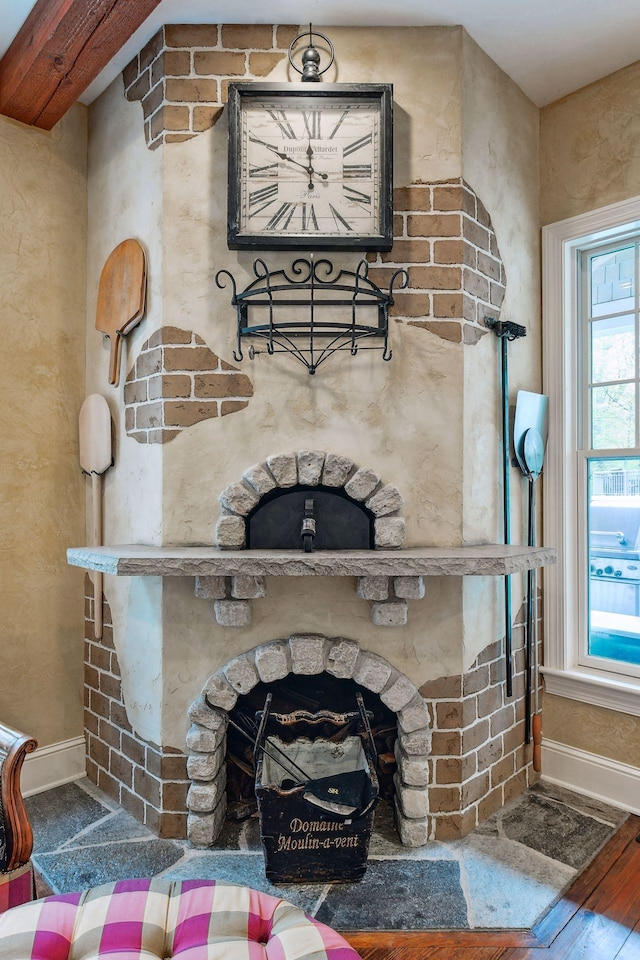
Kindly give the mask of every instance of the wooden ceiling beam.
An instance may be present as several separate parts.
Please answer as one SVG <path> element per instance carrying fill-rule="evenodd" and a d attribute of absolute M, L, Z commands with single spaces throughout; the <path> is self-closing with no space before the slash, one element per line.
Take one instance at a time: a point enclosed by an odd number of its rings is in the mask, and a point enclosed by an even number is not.
<path fill-rule="evenodd" d="M 21 122 L 47 130 L 52 128 L 157 6 L 161 0 L 44 0 L 38 0 L 0 63 L 0 113 Z"/>

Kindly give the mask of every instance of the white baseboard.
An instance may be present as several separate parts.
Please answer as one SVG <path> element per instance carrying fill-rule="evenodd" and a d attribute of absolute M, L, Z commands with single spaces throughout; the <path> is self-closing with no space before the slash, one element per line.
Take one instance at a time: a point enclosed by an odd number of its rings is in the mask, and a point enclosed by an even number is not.
<path fill-rule="evenodd" d="M 625 764 L 557 742 L 542 738 L 542 780 L 571 789 L 636 814 L 640 814 L 640 768 Z"/>
<path fill-rule="evenodd" d="M 21 787 L 23 796 L 27 797 L 79 779 L 86 776 L 86 747 L 84 737 L 79 737 L 37 749 L 26 756 L 21 773 Z"/>

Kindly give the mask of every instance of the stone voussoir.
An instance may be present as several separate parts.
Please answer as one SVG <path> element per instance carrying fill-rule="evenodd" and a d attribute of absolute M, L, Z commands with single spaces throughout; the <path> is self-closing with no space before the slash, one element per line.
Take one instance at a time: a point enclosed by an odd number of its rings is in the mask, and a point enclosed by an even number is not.
<path fill-rule="evenodd" d="M 212 752 L 194 752 L 189 755 L 187 759 L 187 773 L 190 779 L 198 781 L 210 781 L 217 776 L 225 762 L 226 746 L 226 742 L 221 742 L 217 749 Z"/>
<path fill-rule="evenodd" d="M 279 454 L 268 457 L 266 462 L 278 486 L 283 487 L 287 487 L 294 486 L 298 481 L 297 461 L 295 453 L 289 454 Z"/>
<path fill-rule="evenodd" d="M 410 787 L 403 784 L 397 773 L 393 777 L 394 782 L 396 801 L 405 817 L 414 820 L 423 820 L 429 815 L 429 804 L 428 791 L 423 788 Z"/>
<path fill-rule="evenodd" d="M 365 467 L 360 467 L 347 482 L 344 488 L 347 494 L 354 499 L 360 501 L 364 501 L 372 495 L 381 482 L 380 478 L 372 469 Z"/>
<path fill-rule="evenodd" d="M 322 481 L 323 485 L 331 487 L 344 487 L 355 465 L 352 460 L 346 457 L 330 453 L 326 455 L 322 475 Z"/>
<path fill-rule="evenodd" d="M 323 672 L 325 667 L 325 651 L 327 644 L 326 638 L 320 635 L 310 635 L 294 635 L 290 637 L 288 642 L 291 655 L 292 673 L 300 675 L 313 675 Z"/>
<path fill-rule="evenodd" d="M 244 471 L 243 478 L 257 493 L 261 497 L 273 490 L 277 485 L 276 481 L 265 463 L 256 464 Z"/>
<path fill-rule="evenodd" d="M 262 682 L 269 683 L 286 677 L 290 671 L 289 646 L 283 641 L 274 641 L 258 646 L 254 652 L 256 669 Z"/>
<path fill-rule="evenodd" d="M 399 737 L 400 746 L 405 753 L 411 756 L 422 756 L 427 757 L 430 755 L 432 738 L 430 729 L 426 728 L 423 730 L 417 729 L 410 733 L 401 733 Z"/>
<path fill-rule="evenodd" d="M 397 740 L 396 741 L 394 752 L 398 768 L 398 773 L 403 784 L 416 787 L 426 787 L 430 781 L 429 766 L 429 759 L 426 757 L 411 757 L 403 754 Z"/>
<path fill-rule="evenodd" d="M 237 693 L 230 685 L 224 676 L 220 672 L 212 675 L 208 678 L 204 685 L 203 692 L 210 704 L 222 710 L 230 711 L 234 707 L 237 701 Z"/>
<path fill-rule="evenodd" d="M 237 693 L 244 695 L 251 691 L 255 687 L 259 681 L 258 674 L 253 659 L 250 654 L 233 659 L 224 666 L 223 672 L 228 682 Z"/>
<path fill-rule="evenodd" d="M 316 486 L 320 483 L 325 457 L 325 453 L 320 451 L 297 451 L 297 458 L 298 483 L 302 485 Z"/>
<path fill-rule="evenodd" d="M 390 679 L 392 672 L 392 667 L 387 661 L 375 654 L 361 651 L 354 673 L 354 681 L 374 693 L 380 693 Z"/>
<path fill-rule="evenodd" d="M 419 693 L 416 687 L 406 676 L 399 674 L 380 694 L 380 698 L 385 705 L 391 710 L 396 713 L 401 709 L 409 704 Z"/>
<path fill-rule="evenodd" d="M 227 717 L 225 712 L 210 708 L 202 696 L 189 706 L 187 711 L 189 719 L 195 724 L 199 724 L 213 731 L 219 732 L 221 738 L 227 728 Z"/>
<path fill-rule="evenodd" d="M 405 539 L 406 527 L 404 517 L 377 517 L 374 522 L 374 535 L 375 545 L 377 549 L 398 549 L 402 547 Z"/>
<path fill-rule="evenodd" d="M 411 847 L 417 847 L 425 845 L 430 840 L 430 826 L 428 818 L 420 819 L 407 818 L 404 814 L 396 801 L 395 807 L 396 809 L 396 823 L 402 844 Z"/>
<path fill-rule="evenodd" d="M 240 482 L 236 482 L 231 484 L 227 487 L 219 494 L 218 499 L 221 505 L 232 513 L 245 517 L 256 505 L 260 500 L 255 490 L 247 484 Z"/>
<path fill-rule="evenodd" d="M 186 804 L 188 810 L 195 812 L 210 813 L 214 811 L 220 800 L 226 786 L 226 767 L 216 779 L 208 783 L 192 782 L 188 791 Z"/>
<path fill-rule="evenodd" d="M 366 500 L 365 505 L 376 517 L 382 517 L 394 513 L 403 508 L 403 499 L 397 487 L 391 484 L 387 484 Z"/>
<path fill-rule="evenodd" d="M 223 515 L 217 520 L 215 533 L 216 545 L 221 549 L 240 549 L 244 548 L 246 541 L 246 528 L 244 518 L 234 515 Z"/>
<path fill-rule="evenodd" d="M 332 642 L 326 657 L 326 672 L 337 678 L 344 679 L 350 679 L 353 677 L 357 660 L 360 650 L 359 646 L 356 642 L 343 639 L 337 639 Z"/>
<path fill-rule="evenodd" d="M 203 726 L 194 723 L 190 728 L 186 736 L 186 746 L 188 750 L 203 753 L 210 753 L 216 750 L 224 736 L 224 730 L 221 735 L 219 730 L 212 730 Z"/>
<path fill-rule="evenodd" d="M 407 734 L 430 727 L 430 720 L 427 702 L 418 694 L 413 700 L 398 712 L 398 722 L 402 731 Z"/>

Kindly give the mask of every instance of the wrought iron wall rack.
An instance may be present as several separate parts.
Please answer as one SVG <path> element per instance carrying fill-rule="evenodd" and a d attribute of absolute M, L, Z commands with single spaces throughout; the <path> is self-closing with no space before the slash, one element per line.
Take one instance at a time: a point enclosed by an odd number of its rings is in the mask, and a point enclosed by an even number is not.
<path fill-rule="evenodd" d="M 242 344 L 243 338 L 255 338 L 265 340 L 267 354 L 288 353 L 305 366 L 310 374 L 315 374 L 318 367 L 337 352 L 348 350 L 353 357 L 361 350 L 380 350 L 384 361 L 391 360 L 392 352 L 388 345 L 388 310 L 393 304 L 394 287 L 405 288 L 408 283 L 408 273 L 403 269 L 397 269 L 391 276 L 388 292 L 381 290 L 368 276 L 369 264 L 362 259 L 354 271 L 336 268 L 327 258 L 316 259 L 311 255 L 295 259 L 289 269 L 270 270 L 262 259 L 256 259 L 253 265 L 254 279 L 239 293 L 234 276 L 226 269 L 219 270 L 214 280 L 219 288 L 225 288 L 227 279 L 231 282 L 233 293 L 231 301 L 237 312 L 237 348 L 233 356 L 238 362 L 244 359 Z M 253 345 L 248 348 L 250 358 L 259 352 Z M 383 341 L 372 345 L 371 340 Z"/>

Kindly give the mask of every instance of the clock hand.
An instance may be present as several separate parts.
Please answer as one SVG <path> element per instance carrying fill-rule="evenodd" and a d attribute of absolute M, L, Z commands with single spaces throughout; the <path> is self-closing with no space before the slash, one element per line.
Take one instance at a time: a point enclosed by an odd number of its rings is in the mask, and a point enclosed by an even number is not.
<path fill-rule="evenodd" d="M 297 161 L 290 157 L 285 153 L 279 150 L 274 146 L 266 142 L 254 137 L 250 137 L 252 141 L 263 145 L 273 152 L 281 159 L 289 162 L 300 167 L 306 171 L 311 178 L 314 174 L 324 179 L 328 179 L 328 175 L 314 170 L 313 166 L 310 164 L 306 165 Z M 313 185 L 310 178 L 310 189 L 312 189 Z"/>

